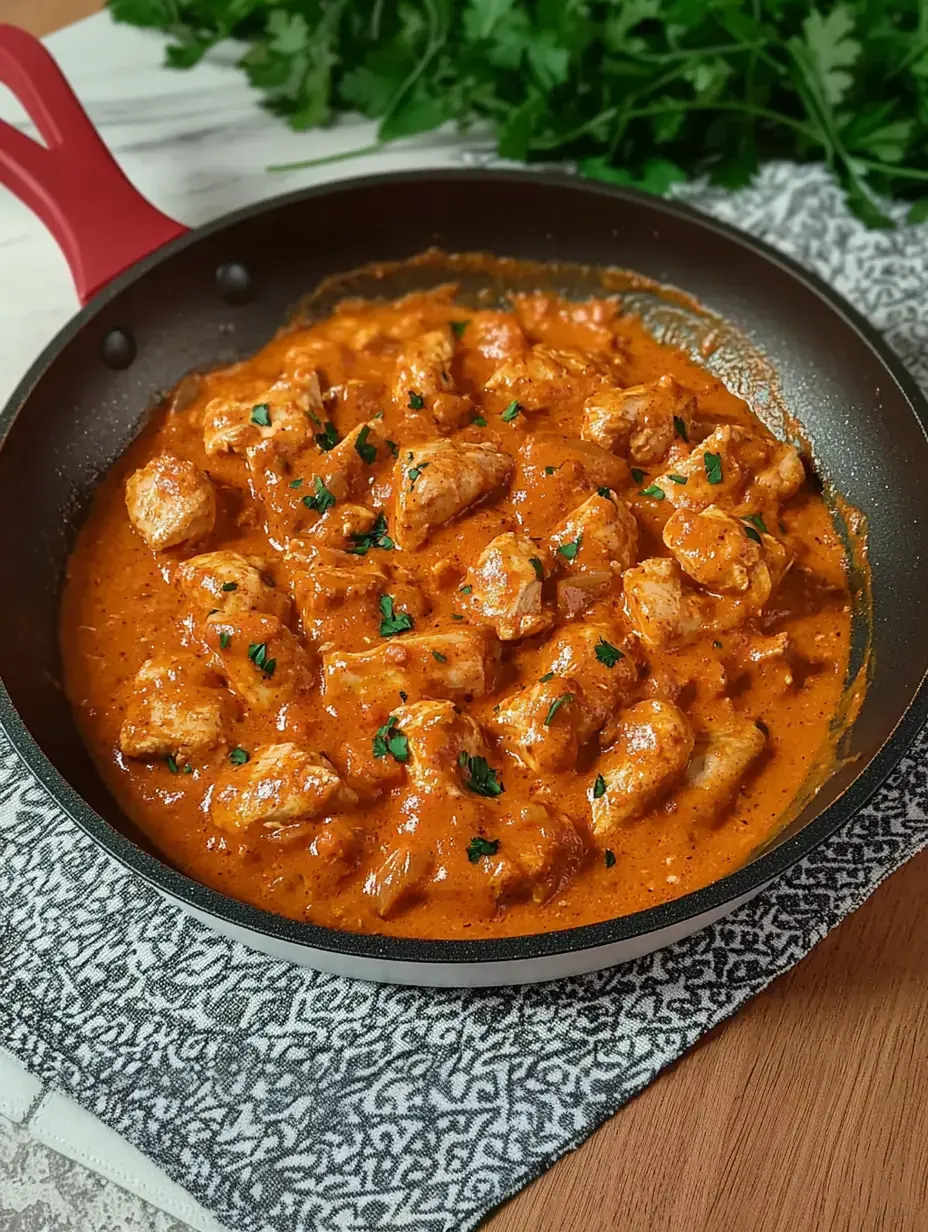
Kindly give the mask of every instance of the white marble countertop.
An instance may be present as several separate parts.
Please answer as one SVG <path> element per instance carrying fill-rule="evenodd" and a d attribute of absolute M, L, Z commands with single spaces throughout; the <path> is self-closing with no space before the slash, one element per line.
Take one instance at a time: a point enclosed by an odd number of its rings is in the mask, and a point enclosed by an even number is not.
<path fill-rule="evenodd" d="M 163 42 L 155 35 L 112 23 L 104 13 L 53 34 L 46 41 L 106 142 L 133 183 L 161 209 L 190 227 L 252 202 L 322 180 L 410 166 L 445 165 L 480 154 L 481 142 L 442 135 L 407 141 L 375 156 L 287 174 L 266 172 L 266 165 L 322 156 L 367 145 L 375 138 L 373 125 L 360 121 L 322 132 L 296 134 L 258 106 L 257 97 L 234 65 L 235 48 L 222 49 L 192 73 L 173 72 L 162 67 Z M 0 1226 L 7 1232 L 177 1232 L 190 1228 L 220 1232 L 215 1221 L 148 1160 L 71 1101 L 44 1089 L 0 1048 Z M 78 308 L 68 267 L 44 225 L 0 186 L 0 405 L 6 400 L 35 357 Z M 0 116 L 31 134 L 34 130 L 19 105 L 5 91 L 0 96 Z"/>

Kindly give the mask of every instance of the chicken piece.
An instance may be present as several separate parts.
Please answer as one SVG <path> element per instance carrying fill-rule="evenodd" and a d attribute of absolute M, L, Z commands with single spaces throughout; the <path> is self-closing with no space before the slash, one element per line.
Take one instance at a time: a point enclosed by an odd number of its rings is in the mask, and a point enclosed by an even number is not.
<path fill-rule="evenodd" d="M 462 626 L 447 631 L 392 639 L 359 653 L 348 653 L 331 646 L 321 647 L 325 703 L 330 713 L 337 715 L 342 697 L 354 698 L 364 707 L 384 712 L 401 691 L 412 697 L 440 699 L 471 698 L 483 696 L 494 688 L 500 650 L 498 641 L 486 631 Z"/>
<path fill-rule="evenodd" d="M 180 759 L 224 745 L 226 724 L 229 717 L 228 697 L 218 686 L 218 681 L 195 659 L 166 659 L 152 658 L 142 665 L 132 684 L 124 721 L 119 732 L 119 743 L 122 754 L 135 758 L 172 756 Z"/>
<path fill-rule="evenodd" d="M 431 851 L 414 844 L 410 839 L 404 839 L 391 849 L 378 867 L 370 872 L 364 885 L 364 892 L 374 900 L 378 916 L 384 918 L 412 904 L 421 895 L 434 867 L 434 858 Z"/>
<path fill-rule="evenodd" d="M 675 786 L 685 771 L 694 747 L 694 735 L 686 715 L 673 703 L 665 700 L 642 701 L 620 713 L 616 743 L 599 759 L 599 769 L 605 783 L 605 793 L 591 799 L 593 834 L 598 841 L 607 841 L 618 827 L 637 818 Z"/>
<path fill-rule="evenodd" d="M 521 468 L 532 486 L 538 482 L 538 475 L 547 473 L 545 468 L 553 467 L 557 471 L 569 469 L 574 472 L 577 480 L 591 491 L 603 487 L 618 491 L 629 482 L 629 468 L 624 461 L 594 443 L 577 439 L 565 439 L 553 434 L 538 432 L 526 438 L 519 450 Z"/>
<path fill-rule="evenodd" d="M 752 538 L 745 525 L 713 505 L 700 512 L 684 509 L 675 510 L 663 529 L 663 541 L 683 569 L 699 584 L 715 592 L 741 593 L 749 589 L 754 574 L 763 557 L 760 535 L 755 529 Z"/>
<path fill-rule="evenodd" d="M 624 501 L 612 495 L 607 496 L 598 491 L 571 513 L 565 521 L 551 533 L 550 542 L 558 567 L 565 571 L 607 570 L 619 576 L 634 564 L 637 558 L 638 528 L 635 518 Z"/>
<path fill-rule="evenodd" d="M 251 611 L 266 612 L 284 622 L 287 618 L 290 606 L 289 597 L 269 583 L 264 575 L 266 563 L 262 558 L 253 556 L 246 557 L 236 552 L 223 550 L 191 557 L 178 568 L 175 578 L 193 610 L 199 614 L 206 615 L 217 611 L 228 616 Z"/>
<path fill-rule="evenodd" d="M 714 504 L 731 513 L 748 513 L 755 509 L 779 505 L 794 496 L 804 480 L 805 474 L 801 459 L 793 446 L 736 425 L 720 425 L 675 466 L 674 473 L 687 481 L 681 484 L 662 474 L 654 481 L 664 492 L 667 499 L 675 506 L 700 510 Z"/>
<path fill-rule="evenodd" d="M 215 614 L 207 618 L 205 640 L 212 653 L 217 668 L 226 678 L 231 689 L 249 706 L 273 712 L 313 686 L 310 661 L 303 647 L 291 631 L 274 616 L 255 612 L 245 612 L 233 616 Z"/>
<path fill-rule="evenodd" d="M 765 748 L 765 735 L 755 723 L 736 714 L 723 725 L 698 734 L 677 803 L 686 810 L 687 815 L 702 823 L 711 823 L 727 810 L 750 768 Z"/>
<path fill-rule="evenodd" d="M 581 434 L 584 439 L 592 441 L 611 452 L 626 454 L 636 465 L 649 466 L 664 460 L 674 441 L 679 423 L 688 438 L 696 399 L 671 376 L 665 375 L 649 383 L 620 389 L 603 386 L 593 392 L 584 405 Z"/>
<path fill-rule="evenodd" d="M 511 313 L 486 310 L 475 313 L 468 324 L 464 337 L 466 344 L 488 360 L 504 360 L 522 356 L 529 348 L 529 343 L 518 322 L 514 320 Z"/>
<path fill-rule="evenodd" d="M 446 326 L 428 332 L 406 344 L 397 361 L 392 386 L 394 403 L 399 410 L 416 412 L 426 408 L 440 426 L 449 430 L 460 426 L 473 415 L 473 404 L 471 399 L 456 392 L 450 370 L 454 352 L 454 343 L 450 328 Z"/>
<path fill-rule="evenodd" d="M 537 772 L 553 772 L 573 768 L 583 745 L 607 724 L 637 678 L 637 668 L 633 657 L 614 643 L 622 641 L 608 626 L 598 623 L 577 624 L 562 632 L 554 641 L 546 670 L 539 681 L 506 699 L 494 717 L 507 750 L 527 767 Z"/>
<path fill-rule="evenodd" d="M 216 828 L 231 833 L 240 833 L 255 826 L 272 833 L 290 826 L 352 807 L 358 800 L 357 794 L 344 784 L 335 769 L 325 756 L 309 752 L 290 742 L 269 745 L 253 756 L 248 764 L 227 770 L 220 776 L 210 802 L 210 817 Z"/>
<path fill-rule="evenodd" d="M 402 452 L 394 470 L 394 535 L 404 550 L 413 550 L 425 542 L 433 529 L 446 523 L 502 484 L 510 470 L 512 458 L 489 443 L 467 443 L 458 441 L 436 440 Z"/>
<path fill-rule="evenodd" d="M 372 610 L 376 609 L 381 595 L 389 593 L 393 597 L 396 608 L 416 617 L 423 615 L 430 609 L 428 599 L 406 570 L 385 560 L 383 554 L 359 556 L 325 547 L 316 548 L 310 544 L 307 551 L 306 538 L 289 540 L 285 558 L 292 589 L 305 625 L 359 597 L 370 599 Z"/>
<path fill-rule="evenodd" d="M 487 391 L 500 393 L 518 402 L 523 411 L 535 412 L 547 409 L 587 391 L 592 384 L 602 377 L 603 367 L 589 355 L 579 351 L 557 349 L 539 344 L 526 353 L 503 361 L 484 386 Z"/>
<path fill-rule="evenodd" d="M 518 318 L 526 332 L 536 341 L 544 342 L 553 336 L 562 341 L 567 339 L 570 345 L 584 351 L 593 351 L 609 356 L 616 350 L 616 336 L 612 327 L 621 310 L 619 299 L 592 299 L 581 302 L 568 302 L 550 293 L 537 291 L 523 294 L 516 294 L 511 297 Z"/>
<path fill-rule="evenodd" d="M 304 532 L 303 537 L 310 542 L 334 548 L 345 548 L 371 530 L 377 521 L 378 515 L 373 511 L 363 506 L 344 502 L 333 505 L 321 516 L 315 524 Z"/>
<path fill-rule="evenodd" d="M 481 728 L 471 716 L 458 713 L 452 701 L 420 701 L 402 706 L 393 712 L 396 719 L 396 730 L 408 738 L 408 773 L 416 788 L 422 792 L 457 797 L 463 795 L 461 755 L 485 757 L 487 752 Z"/>
<path fill-rule="evenodd" d="M 467 581 L 472 587 L 471 604 L 481 620 L 494 627 L 500 641 L 512 641 L 535 635 L 550 627 L 553 622 L 553 612 L 543 604 L 542 581 L 550 572 L 550 560 L 546 549 L 537 545 L 529 537 L 506 532 L 494 538 L 481 554 L 475 566 L 468 572 Z"/>
<path fill-rule="evenodd" d="M 251 401 L 218 397 L 208 403 L 204 411 L 203 438 L 206 452 L 209 456 L 230 452 L 244 455 L 249 447 L 263 440 L 273 441 L 275 449 L 282 458 L 292 456 L 311 443 L 313 432 L 312 416 L 320 417 L 323 407 L 318 375 L 313 369 L 302 383 L 283 377 L 267 388 Z"/>
<path fill-rule="evenodd" d="M 371 468 L 378 457 L 383 457 L 386 449 L 379 420 L 371 420 L 357 426 L 330 450 L 305 460 L 301 458 L 295 461 L 294 468 L 300 475 L 306 474 L 305 490 L 310 496 L 314 492 L 316 476 L 322 482 L 337 502 L 344 501 L 354 492 L 362 487 L 371 477 Z"/>
<path fill-rule="evenodd" d="M 586 853 L 584 842 L 571 820 L 565 815 L 541 804 L 528 804 L 499 831 L 500 844 L 496 853 L 480 862 L 490 879 L 497 901 L 504 902 L 530 899 L 539 905 L 546 902 L 564 887 L 576 873 Z"/>
<path fill-rule="evenodd" d="M 125 486 L 125 497 L 130 523 L 152 549 L 159 550 L 202 539 L 212 531 L 216 516 L 216 500 L 214 488 L 207 476 L 196 465 L 165 450 L 129 477 Z"/>

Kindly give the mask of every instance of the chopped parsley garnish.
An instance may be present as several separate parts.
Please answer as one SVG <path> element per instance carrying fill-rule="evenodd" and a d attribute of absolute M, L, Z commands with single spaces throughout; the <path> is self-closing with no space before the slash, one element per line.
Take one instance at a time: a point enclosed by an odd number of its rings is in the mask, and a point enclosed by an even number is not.
<path fill-rule="evenodd" d="M 762 541 L 759 533 L 753 526 L 745 526 L 744 529 L 748 538 L 760 545 L 762 545 Z"/>
<path fill-rule="evenodd" d="M 610 488 L 605 486 L 597 488 L 597 494 L 605 499 L 612 500 L 612 493 Z"/>
<path fill-rule="evenodd" d="M 409 754 L 407 737 L 395 729 L 398 723 L 396 716 L 391 715 L 386 724 L 378 728 L 373 740 L 373 754 L 375 758 L 382 759 L 390 755 L 398 762 L 404 763 L 408 761 Z"/>
<path fill-rule="evenodd" d="M 307 495 L 302 498 L 302 502 L 307 508 L 318 511 L 320 514 L 324 513 L 336 503 L 336 497 L 326 486 L 320 476 L 314 476 L 313 482 L 314 486 L 314 496 Z"/>
<path fill-rule="evenodd" d="M 471 840 L 467 848 L 467 855 L 469 862 L 476 864 L 481 858 L 495 855 L 500 845 L 500 840 L 488 840 L 480 836 L 475 836 Z"/>
<path fill-rule="evenodd" d="M 685 422 L 681 417 L 674 415 L 673 420 L 675 434 L 686 443 L 689 443 L 687 429 Z"/>
<path fill-rule="evenodd" d="M 688 481 L 687 477 L 675 473 L 671 473 L 666 477 L 672 482 L 679 485 L 685 485 Z"/>
<path fill-rule="evenodd" d="M 175 776 L 178 772 L 178 766 L 175 759 L 171 754 L 166 756 L 166 763 L 169 770 Z"/>
<path fill-rule="evenodd" d="M 619 660 L 625 657 L 622 651 L 621 651 L 601 637 L 594 651 L 597 660 L 611 670 Z"/>
<path fill-rule="evenodd" d="M 612 868 L 616 862 L 616 858 L 614 852 L 610 849 L 606 849 L 604 853 L 604 863 L 606 868 Z"/>
<path fill-rule="evenodd" d="M 487 420 L 482 416 L 476 416 L 471 421 L 473 425 L 483 427 L 487 426 Z"/>
<path fill-rule="evenodd" d="M 539 683 L 546 683 L 554 678 L 554 672 L 552 671 L 547 672 L 539 678 Z"/>
<path fill-rule="evenodd" d="M 751 514 L 743 517 L 741 520 L 751 523 L 760 533 L 765 534 L 769 533 L 761 514 Z"/>
<path fill-rule="evenodd" d="M 472 585 L 468 584 L 460 587 L 459 589 L 459 593 L 466 594 L 468 595 L 472 593 Z"/>
<path fill-rule="evenodd" d="M 380 597 L 379 606 L 383 617 L 380 624 L 380 636 L 388 637 L 403 633 L 413 628 L 413 619 L 407 612 L 395 610 L 394 597 L 385 594 Z"/>
<path fill-rule="evenodd" d="M 363 556 L 372 548 L 378 548 L 389 551 L 394 549 L 394 542 L 387 532 L 387 522 L 384 514 L 380 513 L 369 531 L 361 533 L 351 533 L 350 537 L 354 545 L 347 549 L 348 553 Z"/>
<path fill-rule="evenodd" d="M 414 466 L 406 473 L 410 481 L 410 489 L 411 491 L 416 481 L 424 469 L 428 467 L 431 463 L 425 462 L 418 465 Z"/>
<path fill-rule="evenodd" d="M 665 499 L 665 493 L 660 487 L 655 484 L 651 484 L 646 488 L 642 489 L 639 494 L 643 496 L 650 497 L 659 501 Z"/>
<path fill-rule="evenodd" d="M 253 406 L 251 416 L 251 422 L 256 425 L 262 427 L 267 427 L 271 426 L 271 422 L 268 404 L 263 403 Z"/>
<path fill-rule="evenodd" d="M 376 446 L 368 443 L 368 438 L 371 430 L 369 425 L 365 424 L 360 431 L 354 445 L 356 451 L 364 462 L 371 465 L 376 459 Z"/>
<path fill-rule="evenodd" d="M 602 774 L 598 774 L 594 782 L 593 789 L 593 798 L 596 799 L 602 798 L 606 792 L 606 785 L 604 777 Z"/>
<path fill-rule="evenodd" d="M 238 585 L 235 581 L 231 581 L 223 584 L 221 589 L 225 592 L 232 592 L 238 590 Z"/>
<path fill-rule="evenodd" d="M 575 541 L 568 542 L 558 547 L 557 553 L 569 560 L 575 559 L 580 549 L 582 538 L 582 532 Z"/>
<path fill-rule="evenodd" d="M 227 631 L 222 631 L 219 635 L 219 644 L 222 649 L 227 649 L 231 641 L 231 634 Z"/>
<path fill-rule="evenodd" d="M 723 649 L 723 644 L 717 640 L 713 640 L 712 644 L 714 648 L 719 649 L 719 650 Z"/>
<path fill-rule="evenodd" d="M 707 480 L 710 485 L 716 485 L 722 483 L 723 480 L 721 458 L 720 454 L 714 454 L 707 451 L 704 455 L 704 462 Z"/>
<path fill-rule="evenodd" d="M 546 475 L 552 475 L 557 471 L 557 467 L 548 465 L 550 466 L 545 466 L 544 470 Z"/>
<path fill-rule="evenodd" d="M 267 653 L 267 643 L 262 642 L 257 644 L 250 644 L 248 648 L 248 657 L 263 674 L 268 678 L 273 676 L 276 666 L 276 659 L 268 658 Z"/>
<path fill-rule="evenodd" d="M 542 563 L 540 559 L 536 557 L 531 557 L 529 562 L 532 566 L 539 581 L 544 581 L 544 571 Z"/>
<path fill-rule="evenodd" d="M 302 476 L 291 481 L 288 485 L 290 489 L 299 489 L 304 482 Z"/>
<path fill-rule="evenodd" d="M 465 331 L 470 322 L 469 319 L 465 319 L 450 322 L 451 328 L 457 338 L 460 339 Z"/>
<path fill-rule="evenodd" d="M 501 414 L 502 421 L 509 423 L 513 421 L 518 415 L 522 409 L 517 401 L 513 399 Z"/>
<path fill-rule="evenodd" d="M 452 613 L 451 616 L 452 620 L 459 621 L 463 621 L 464 619 L 463 615 L 456 613 Z"/>
<path fill-rule="evenodd" d="M 240 747 L 236 747 L 229 753 L 229 759 L 232 764 L 237 766 L 245 764 L 249 761 L 249 753 L 244 749 Z"/>
<path fill-rule="evenodd" d="M 446 656 L 438 651 L 432 650 L 432 655 L 435 660 L 441 663 L 447 663 L 448 661 Z"/>
<path fill-rule="evenodd" d="M 640 485 L 645 477 L 647 472 L 640 468 L 632 467 L 631 470 L 631 474 L 633 481 L 636 485 Z"/>
<path fill-rule="evenodd" d="M 386 444 L 391 454 L 394 458 L 398 457 L 399 451 L 398 445 L 393 441 L 387 438 Z"/>
<path fill-rule="evenodd" d="M 185 775 L 189 775 L 193 773 L 193 769 L 189 763 L 185 763 L 183 767 L 183 772 Z"/>
<path fill-rule="evenodd" d="M 423 409 L 425 403 L 423 397 L 415 391 L 408 391 L 409 396 L 408 403 L 408 408 L 417 411 Z"/>
<path fill-rule="evenodd" d="M 458 756 L 458 765 L 465 772 L 464 786 L 476 794 L 489 798 L 495 798 L 503 792 L 504 788 L 496 772 L 482 756 L 471 756 L 463 749 Z"/>
<path fill-rule="evenodd" d="M 574 701 L 574 695 L 568 692 L 563 694 L 552 702 L 550 706 L 544 722 L 544 726 L 550 726 L 558 710 L 564 705 Z"/>
<path fill-rule="evenodd" d="M 337 430 L 332 422 L 328 420 L 323 424 L 323 432 L 315 435 L 314 439 L 321 450 L 325 452 L 331 451 L 339 442 L 339 436 Z"/>

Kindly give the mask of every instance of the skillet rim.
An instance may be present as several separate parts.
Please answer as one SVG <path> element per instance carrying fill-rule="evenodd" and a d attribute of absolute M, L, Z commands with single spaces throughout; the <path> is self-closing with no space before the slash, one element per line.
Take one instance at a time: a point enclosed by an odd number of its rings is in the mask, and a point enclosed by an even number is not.
<path fill-rule="evenodd" d="M 0 726 L 16 753 L 60 807 L 105 853 L 155 888 L 196 911 L 266 937 L 345 956 L 398 962 L 453 965 L 527 960 L 597 949 L 648 935 L 706 915 L 764 887 L 838 831 L 872 797 L 907 752 L 928 717 L 928 663 L 915 692 L 884 742 L 839 797 L 794 835 L 770 851 L 707 886 L 666 903 L 595 924 L 513 937 L 435 940 L 343 932 L 308 922 L 294 921 L 230 897 L 199 882 L 144 851 L 104 819 L 72 787 L 34 740 L 0 679 Z M 875 355 L 896 385 L 928 440 L 928 401 L 907 369 L 876 328 L 831 286 L 771 245 L 680 202 L 655 197 L 630 188 L 586 180 L 563 172 L 457 168 L 424 168 L 331 180 L 253 203 L 190 230 L 140 260 L 114 279 L 60 329 L 26 372 L 0 414 L 0 450 L 16 417 L 26 408 L 34 386 L 68 342 L 84 328 L 106 304 L 153 269 L 203 239 L 238 223 L 314 197 L 349 191 L 370 192 L 385 184 L 481 178 L 501 182 L 530 181 L 536 185 L 610 197 L 716 234 L 723 242 L 744 248 L 780 269 L 821 299 Z"/>

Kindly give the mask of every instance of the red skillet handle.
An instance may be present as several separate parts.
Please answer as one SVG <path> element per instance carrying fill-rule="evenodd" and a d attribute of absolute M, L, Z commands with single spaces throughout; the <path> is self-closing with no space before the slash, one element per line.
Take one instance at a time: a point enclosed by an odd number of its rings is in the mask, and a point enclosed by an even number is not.
<path fill-rule="evenodd" d="M 54 60 L 37 39 L 20 29 L 0 23 L 0 82 L 5 83 L 31 116 L 47 144 L 43 146 L 0 120 L 0 180 L 46 224 L 61 248 L 69 264 L 81 302 L 86 303 L 102 286 L 142 257 L 185 232 L 185 227 L 161 213 L 134 189 L 107 150 Z"/>

